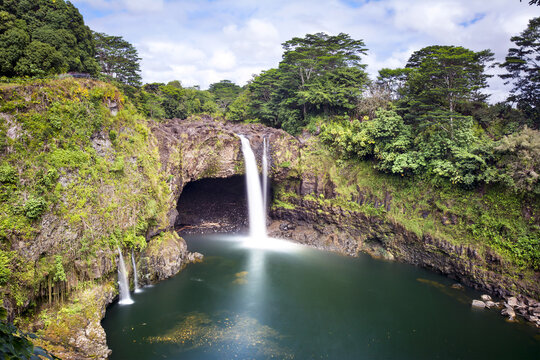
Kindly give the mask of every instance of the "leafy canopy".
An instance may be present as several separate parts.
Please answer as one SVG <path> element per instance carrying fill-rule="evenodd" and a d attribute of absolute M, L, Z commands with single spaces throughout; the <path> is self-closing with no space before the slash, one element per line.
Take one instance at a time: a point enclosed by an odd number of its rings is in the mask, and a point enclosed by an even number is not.
<path fill-rule="evenodd" d="M 514 86 L 511 91 L 511 95 L 508 100 L 517 103 L 518 108 L 522 110 L 527 116 L 533 120 L 533 126 L 538 129 L 540 126 L 540 16 L 530 20 L 528 26 L 520 35 L 512 37 L 511 41 L 515 43 L 516 47 L 510 48 L 504 62 L 500 66 L 506 69 L 507 73 L 499 76 L 505 80 L 507 84 L 510 83 Z"/>
<path fill-rule="evenodd" d="M 132 44 L 125 40 L 120 36 L 112 36 L 102 33 L 94 32 L 93 36 L 96 46 L 96 58 L 100 65 L 102 73 L 124 84 L 134 86 L 140 86 L 141 82 L 140 67 L 138 53 L 136 49 Z"/>
<path fill-rule="evenodd" d="M 71 3 L 63 0 L 5 0 L 0 3 L 0 76 L 41 76 L 71 71 L 95 74 L 99 67 L 94 58 L 94 45 L 90 29 L 86 26 L 80 13 Z"/>
<path fill-rule="evenodd" d="M 361 62 L 361 56 L 367 52 L 363 41 L 352 39 L 349 35 L 342 33 L 334 36 L 323 33 L 307 34 L 304 38 L 296 37 L 283 43 L 284 53 L 278 68 L 265 71 L 254 78 L 248 86 L 250 101 L 251 118 L 256 118 L 268 125 L 283 128 L 292 133 L 296 133 L 309 122 L 311 117 L 349 114 L 354 110 L 358 99 L 367 82 L 367 75 Z"/>
<path fill-rule="evenodd" d="M 221 80 L 220 82 L 214 83 L 210 85 L 208 91 L 214 95 L 216 103 L 218 104 L 222 111 L 226 111 L 234 100 L 235 100 L 242 90 L 242 88 L 229 80 Z"/>

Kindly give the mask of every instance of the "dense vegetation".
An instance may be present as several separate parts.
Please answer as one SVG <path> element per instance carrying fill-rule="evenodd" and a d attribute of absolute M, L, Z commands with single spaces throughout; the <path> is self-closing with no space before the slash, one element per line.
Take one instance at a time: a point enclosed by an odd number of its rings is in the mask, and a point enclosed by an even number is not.
<path fill-rule="evenodd" d="M 98 72 L 98 65 L 94 57 L 95 48 L 90 29 L 86 26 L 80 13 L 70 2 L 42 0 L 5 0 L 0 3 L 0 76 L 40 76 L 71 71 L 84 72 L 94 74 Z"/>
<path fill-rule="evenodd" d="M 92 259 L 107 253 L 113 258 L 117 246 L 143 249 L 146 243 L 144 235 L 149 227 L 166 221 L 166 206 L 169 190 L 165 180 L 160 177 L 157 150 L 151 140 L 147 124 L 114 86 L 96 81 L 66 79 L 31 83 L 32 85 L 1 85 L 0 90 L 0 111 L 2 118 L 0 126 L 0 250 L 0 280 L 2 298 L 17 307 L 35 306 L 29 300 L 41 298 L 48 302 L 59 301 L 88 278 L 74 278 L 74 258 L 91 263 Z M 41 232 L 41 221 L 62 224 L 44 233 Z M 29 244 L 23 253 L 15 249 L 22 243 Z M 115 117 L 109 108 L 118 108 L 118 113 Z M 27 257 L 38 259 L 36 263 L 27 261 Z M 39 243 L 47 244 L 44 249 Z"/>

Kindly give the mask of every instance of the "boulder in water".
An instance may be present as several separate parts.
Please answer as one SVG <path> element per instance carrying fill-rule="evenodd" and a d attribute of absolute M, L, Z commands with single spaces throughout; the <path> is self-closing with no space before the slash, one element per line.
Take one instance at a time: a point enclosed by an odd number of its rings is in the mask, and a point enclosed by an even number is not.
<path fill-rule="evenodd" d="M 514 309 L 510 306 L 507 305 L 503 310 L 502 308 L 501 314 L 507 316 L 508 316 L 509 320 L 511 321 L 515 320 L 515 316 L 516 316 Z"/>
<path fill-rule="evenodd" d="M 476 300 L 476 299 L 472 301 L 472 307 L 479 308 L 485 308 L 486 306 L 486 305 L 483 301 L 479 300 Z"/>
<path fill-rule="evenodd" d="M 484 294 L 485 295 L 481 295 L 481 297 L 482 301 L 486 302 L 488 301 L 492 301 L 492 300 L 491 296 Z"/>
<path fill-rule="evenodd" d="M 518 305 L 518 301 L 516 297 L 511 297 L 507 299 L 507 304 L 512 307 L 517 307 Z"/>

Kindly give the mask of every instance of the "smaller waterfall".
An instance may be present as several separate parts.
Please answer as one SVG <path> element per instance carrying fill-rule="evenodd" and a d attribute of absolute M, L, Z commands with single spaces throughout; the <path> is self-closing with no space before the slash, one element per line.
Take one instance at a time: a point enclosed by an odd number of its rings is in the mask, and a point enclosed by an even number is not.
<path fill-rule="evenodd" d="M 262 182 L 263 202 L 263 206 L 265 214 L 266 216 L 266 212 L 268 207 L 267 196 L 268 198 L 268 138 L 265 137 L 263 140 L 263 144 L 262 167 Z"/>
<path fill-rule="evenodd" d="M 242 145 L 242 151 L 244 156 L 246 172 L 246 179 L 248 202 L 249 225 L 251 238 L 260 239 L 266 239 L 266 218 L 263 203 L 260 179 L 254 154 L 251 148 L 249 140 L 241 135 L 237 135 L 240 137 Z"/>
<path fill-rule="evenodd" d="M 118 273 L 119 295 L 120 299 L 119 300 L 119 304 L 132 304 L 133 302 L 130 295 L 129 290 L 129 285 L 127 277 L 127 274 L 123 257 L 119 247 L 118 248 L 119 260 L 118 269 Z"/>
<path fill-rule="evenodd" d="M 134 282 L 134 288 L 135 292 L 139 292 L 141 291 L 138 284 L 138 279 L 136 263 L 134 254 L 134 250 L 132 248 L 132 252 L 131 255 L 133 268 Z"/>

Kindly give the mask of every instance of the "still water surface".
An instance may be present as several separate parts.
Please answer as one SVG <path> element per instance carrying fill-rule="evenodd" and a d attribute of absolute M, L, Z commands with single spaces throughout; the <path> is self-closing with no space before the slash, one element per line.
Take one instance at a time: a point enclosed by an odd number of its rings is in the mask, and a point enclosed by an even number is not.
<path fill-rule="evenodd" d="M 480 294 L 469 289 L 461 290 L 451 289 L 452 280 L 410 265 L 376 260 L 366 256 L 351 258 L 297 246 L 270 248 L 248 247 L 242 238 L 228 235 L 186 237 L 189 249 L 205 254 L 204 262 L 190 265 L 176 276 L 133 295 L 134 305 L 110 305 L 103 321 L 109 347 L 113 350 L 111 359 L 394 359 L 540 359 L 540 332 L 526 324 L 508 323 L 495 311 L 473 309 L 470 305 L 472 298 L 479 298 Z"/>

